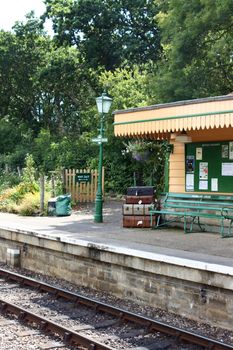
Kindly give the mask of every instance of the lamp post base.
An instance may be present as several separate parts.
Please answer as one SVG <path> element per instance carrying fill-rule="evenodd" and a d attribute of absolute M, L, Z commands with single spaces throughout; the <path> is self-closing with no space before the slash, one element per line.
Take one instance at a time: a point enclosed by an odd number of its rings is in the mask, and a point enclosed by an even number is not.
<path fill-rule="evenodd" d="M 102 223 L 103 221 L 103 217 L 102 212 L 103 202 L 102 198 L 100 198 L 96 197 L 95 206 L 95 210 L 94 221 L 97 223 Z"/>

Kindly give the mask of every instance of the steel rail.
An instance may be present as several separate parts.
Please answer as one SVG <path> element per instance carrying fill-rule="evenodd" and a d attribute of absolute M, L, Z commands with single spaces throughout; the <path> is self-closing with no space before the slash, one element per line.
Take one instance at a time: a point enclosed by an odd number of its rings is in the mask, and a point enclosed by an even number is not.
<path fill-rule="evenodd" d="M 80 335 L 80 334 L 72 330 L 62 326 L 57 323 L 53 322 L 46 318 L 40 316 L 16 305 L 8 302 L 4 300 L 0 299 L 0 310 L 2 314 L 13 314 L 17 316 L 19 320 L 28 324 L 37 324 L 43 332 L 51 334 L 58 335 L 62 338 L 63 342 L 70 345 L 79 346 L 83 346 L 90 350 L 114 350 L 113 348 L 106 345 L 93 340 L 88 337 Z"/>
<path fill-rule="evenodd" d="M 34 288 L 41 292 L 47 292 L 53 294 L 57 298 L 61 297 L 75 303 L 87 306 L 99 311 L 105 312 L 114 316 L 118 317 L 119 321 L 132 322 L 146 327 L 148 332 L 160 332 L 175 337 L 179 341 L 183 341 L 202 346 L 208 349 L 215 350 L 233 350 L 233 345 L 222 343 L 210 338 L 169 325 L 149 318 L 144 316 L 138 315 L 120 308 L 115 307 L 105 303 L 71 292 L 31 278 L 3 269 L 0 269 L 0 276 L 3 276 L 5 279 L 14 281 L 20 284 Z"/>

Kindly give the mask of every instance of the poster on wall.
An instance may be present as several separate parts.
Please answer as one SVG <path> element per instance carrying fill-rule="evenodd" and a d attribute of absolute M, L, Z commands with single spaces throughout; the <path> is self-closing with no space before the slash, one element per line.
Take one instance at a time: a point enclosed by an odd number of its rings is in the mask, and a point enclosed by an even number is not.
<path fill-rule="evenodd" d="M 223 176 L 233 176 L 233 163 L 222 163 L 222 167 L 221 174 Z"/>
<path fill-rule="evenodd" d="M 218 178 L 211 178 L 211 191 L 218 191 Z"/>
<path fill-rule="evenodd" d="M 194 173 L 195 167 L 195 163 L 194 156 L 190 155 L 192 156 L 186 156 L 186 173 Z"/>
<path fill-rule="evenodd" d="M 208 181 L 204 180 L 200 180 L 199 183 L 199 190 L 208 190 Z"/>
<path fill-rule="evenodd" d="M 199 180 L 208 180 L 208 162 L 200 162 L 199 165 Z"/>
<path fill-rule="evenodd" d="M 194 174 L 193 174 L 189 173 L 191 174 L 186 174 L 186 191 L 194 191 Z"/>
<path fill-rule="evenodd" d="M 229 142 L 229 159 L 233 159 L 233 142 Z"/>
<path fill-rule="evenodd" d="M 197 147 L 196 150 L 196 160 L 202 160 L 202 148 L 201 147 Z"/>
<path fill-rule="evenodd" d="M 229 146 L 227 145 L 222 145 L 222 158 L 224 158 L 228 159 L 229 155 Z"/>

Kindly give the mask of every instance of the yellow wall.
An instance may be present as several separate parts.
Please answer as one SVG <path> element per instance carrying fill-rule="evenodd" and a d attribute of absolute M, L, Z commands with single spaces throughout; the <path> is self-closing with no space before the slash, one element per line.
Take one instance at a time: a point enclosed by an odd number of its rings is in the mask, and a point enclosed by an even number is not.
<path fill-rule="evenodd" d="M 170 140 L 172 145 L 173 143 L 174 147 L 173 153 L 170 155 L 169 168 L 169 192 L 177 192 L 181 193 L 185 192 L 185 147 L 184 143 L 180 143 L 174 140 Z"/>

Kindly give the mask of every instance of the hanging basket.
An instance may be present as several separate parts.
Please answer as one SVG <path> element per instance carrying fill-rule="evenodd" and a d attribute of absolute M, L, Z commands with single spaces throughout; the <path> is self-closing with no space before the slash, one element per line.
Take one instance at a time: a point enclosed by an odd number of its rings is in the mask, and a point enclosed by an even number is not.
<path fill-rule="evenodd" d="M 132 158 L 138 161 L 143 162 L 147 161 L 149 157 L 150 153 L 149 150 L 145 150 L 147 151 L 139 152 L 133 152 L 132 154 Z"/>
<path fill-rule="evenodd" d="M 150 144 L 149 144 L 143 140 L 135 140 L 137 141 L 128 142 L 128 144 L 125 144 L 127 152 L 130 152 L 132 156 L 132 158 L 140 162 L 144 162 L 147 161 L 150 155 Z"/>

